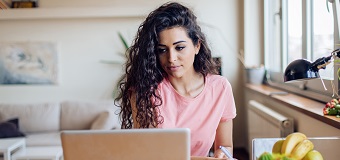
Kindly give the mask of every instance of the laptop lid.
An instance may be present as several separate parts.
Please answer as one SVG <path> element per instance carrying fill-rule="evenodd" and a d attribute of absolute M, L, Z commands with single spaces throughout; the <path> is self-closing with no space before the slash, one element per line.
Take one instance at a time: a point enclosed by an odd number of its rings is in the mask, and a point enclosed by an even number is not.
<path fill-rule="evenodd" d="M 61 131 L 61 137 L 64 159 L 65 160 L 190 160 L 190 130 L 185 128 L 178 128 L 176 129 L 135 129 L 113 130 L 109 130 L 105 131 L 101 130 L 91 130 Z"/>

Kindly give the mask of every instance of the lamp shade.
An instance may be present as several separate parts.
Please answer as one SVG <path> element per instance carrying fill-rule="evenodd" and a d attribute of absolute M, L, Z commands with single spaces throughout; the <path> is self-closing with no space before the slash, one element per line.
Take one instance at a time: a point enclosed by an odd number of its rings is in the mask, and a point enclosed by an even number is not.
<path fill-rule="evenodd" d="M 318 71 L 318 69 L 314 69 L 316 68 L 312 67 L 312 63 L 310 61 L 303 59 L 297 59 L 289 64 L 286 68 L 285 72 L 284 73 L 284 82 L 294 81 L 298 81 L 310 79 L 319 78 L 320 77 Z"/>

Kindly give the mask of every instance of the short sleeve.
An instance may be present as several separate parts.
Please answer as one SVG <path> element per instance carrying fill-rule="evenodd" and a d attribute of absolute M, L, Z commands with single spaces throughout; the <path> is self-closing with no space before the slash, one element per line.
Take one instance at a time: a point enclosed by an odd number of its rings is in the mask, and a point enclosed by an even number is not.
<path fill-rule="evenodd" d="M 227 79 L 225 79 L 224 87 L 225 97 L 225 104 L 223 113 L 220 121 L 225 122 L 223 121 L 228 121 L 235 118 L 236 116 L 236 108 L 233 94 L 231 85 Z"/>

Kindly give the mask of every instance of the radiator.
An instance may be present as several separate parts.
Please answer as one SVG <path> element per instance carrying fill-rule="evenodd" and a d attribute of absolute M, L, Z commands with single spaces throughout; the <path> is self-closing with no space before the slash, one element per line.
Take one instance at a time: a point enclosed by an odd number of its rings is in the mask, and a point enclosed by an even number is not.
<path fill-rule="evenodd" d="M 258 102 L 254 100 L 250 100 L 248 104 L 248 131 L 249 151 L 252 151 L 251 146 L 252 148 L 252 140 L 255 138 L 276 138 L 285 137 L 289 134 L 293 132 L 294 132 L 294 122 L 292 118 L 283 115 Z"/>

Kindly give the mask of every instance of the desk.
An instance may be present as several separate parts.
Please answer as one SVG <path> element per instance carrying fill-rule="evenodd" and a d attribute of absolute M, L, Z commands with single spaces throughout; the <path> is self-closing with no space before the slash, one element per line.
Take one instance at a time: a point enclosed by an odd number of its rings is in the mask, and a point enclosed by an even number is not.
<path fill-rule="evenodd" d="M 9 160 L 11 159 L 11 155 L 14 151 L 22 149 L 22 151 L 25 147 L 26 143 L 24 138 L 7 138 L 5 139 L 0 139 L 0 153 L 4 154 L 3 155 L 3 160 Z"/>

